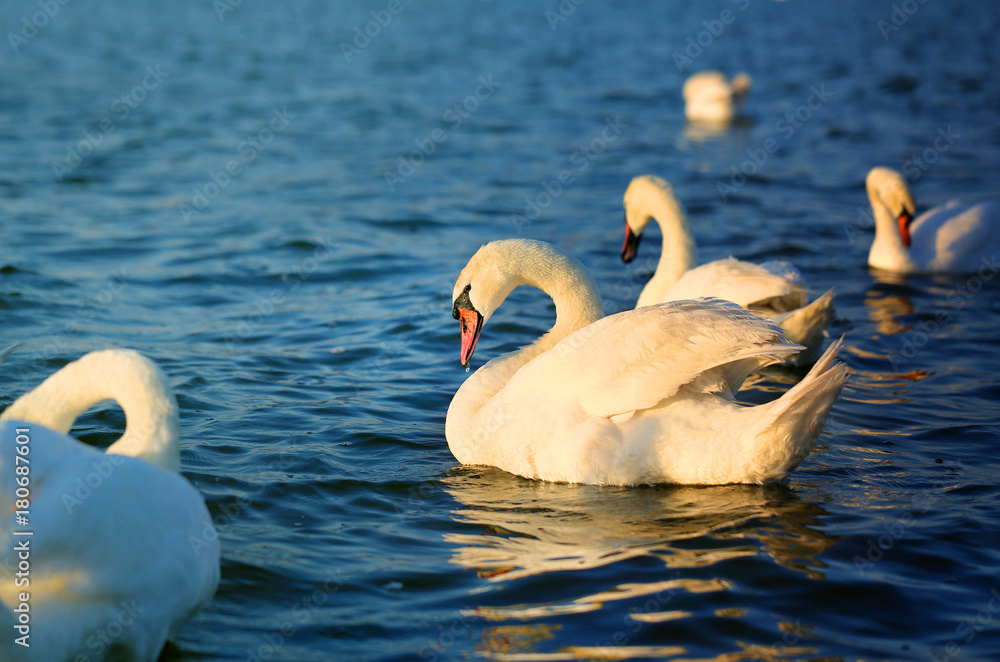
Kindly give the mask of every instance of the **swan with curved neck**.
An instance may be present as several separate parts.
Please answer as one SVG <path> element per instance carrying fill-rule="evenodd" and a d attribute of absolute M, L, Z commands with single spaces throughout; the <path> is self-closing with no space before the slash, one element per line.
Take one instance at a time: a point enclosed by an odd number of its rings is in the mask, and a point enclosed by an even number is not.
<path fill-rule="evenodd" d="M 974 273 L 985 267 L 995 272 L 1000 243 L 1000 206 L 992 200 L 973 205 L 953 201 L 930 210 L 915 218 L 915 204 L 913 196 L 904 178 L 896 171 L 882 166 L 871 169 L 866 179 L 866 188 L 875 218 L 875 237 L 869 253 L 868 264 L 875 268 L 901 273 Z"/>
<path fill-rule="evenodd" d="M 179 421 L 176 402 L 165 375 L 153 362 L 134 351 L 114 349 L 90 353 L 67 365 L 9 406 L 0 417 L 0 508 L 4 513 L 0 536 L 11 541 L 21 523 L 15 521 L 11 499 L 15 492 L 15 456 L 22 445 L 30 449 L 32 557 L 31 594 L 33 660 L 65 660 L 85 654 L 126 602 L 136 614 L 105 647 L 115 659 L 156 660 L 167 638 L 211 598 L 219 582 L 219 546 L 212 519 L 199 492 L 180 474 Z M 90 407 L 105 400 L 115 400 L 125 412 L 126 432 L 103 453 L 67 435 L 77 417 Z M 18 597 L 12 586 L 0 587 L 0 622 L 13 619 Z M 0 659 L 15 659 L 13 644 L 9 636 L 0 643 Z"/>
<path fill-rule="evenodd" d="M 826 328 L 834 317 L 832 290 L 809 303 L 807 286 L 798 270 L 788 263 L 778 261 L 756 264 L 730 258 L 695 267 L 696 249 L 685 214 L 670 185 L 661 178 L 651 174 L 634 177 L 624 195 L 626 235 L 621 254 L 622 260 L 627 263 L 635 259 L 643 230 L 654 220 L 659 223 L 662 234 L 662 251 L 656 270 L 638 297 L 637 308 L 663 302 L 700 297 L 718 297 L 738 304 L 779 324 L 791 340 L 806 347 L 805 351 L 785 360 L 789 363 L 805 364 L 813 362 L 819 355 Z"/>
<path fill-rule="evenodd" d="M 646 307 L 603 318 L 596 286 L 579 263 L 546 243 L 514 238 L 485 244 L 462 271 L 453 290 L 453 314 L 461 325 L 461 362 L 467 366 L 485 323 L 515 287 L 528 283 L 545 291 L 554 301 L 558 317 L 552 329 L 531 345 L 489 361 L 461 385 L 448 410 L 445 430 L 450 449 L 461 463 L 493 466 L 528 478 L 581 483 L 629 485 L 664 483 L 719 484 L 744 482 L 759 483 L 782 479 L 808 454 L 843 383 L 846 371 L 833 360 L 841 344 L 836 342 L 798 385 L 774 402 L 754 407 L 736 406 L 732 395 L 749 373 L 801 348 L 786 341 L 774 325 L 734 304 L 717 300 L 682 301 Z"/>

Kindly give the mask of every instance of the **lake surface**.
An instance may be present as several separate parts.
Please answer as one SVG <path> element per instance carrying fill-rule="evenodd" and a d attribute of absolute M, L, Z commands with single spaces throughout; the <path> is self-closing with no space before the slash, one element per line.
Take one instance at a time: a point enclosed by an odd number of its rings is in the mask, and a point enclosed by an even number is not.
<path fill-rule="evenodd" d="M 222 582 L 214 601 L 180 631 L 161 658 L 175 662 L 279 660 L 849 659 L 984 660 L 1000 656 L 1000 281 L 991 267 L 981 277 L 889 278 L 865 266 L 871 231 L 863 177 L 874 164 L 904 170 L 921 207 L 996 194 L 1000 168 L 1000 4 L 988 2 L 569 2 L 158 2 L 68 3 L 49 17 L 35 1 L 0 6 L 0 312 L 0 346 L 24 342 L 2 365 L 1 407 L 86 351 L 112 346 L 134 347 L 155 359 L 171 377 L 181 406 L 184 473 L 206 497 L 223 541 Z M 536 483 L 485 468 L 458 468 L 443 437 L 446 408 L 467 373 L 458 365 L 459 335 L 449 299 L 457 273 L 482 242 L 511 235 L 550 240 L 581 259 L 601 286 L 607 312 L 631 308 L 660 251 L 654 230 L 629 268 L 620 263 L 622 195 L 632 176 L 649 172 L 670 180 L 687 209 L 702 259 L 793 260 L 818 292 L 836 286 L 838 315 L 830 334 L 845 335 L 850 378 L 813 453 L 782 485 L 624 489 Z M 679 91 L 686 74 L 711 67 L 754 76 L 744 123 L 715 134 L 685 127 Z M 474 365 L 536 338 L 554 320 L 552 303 L 537 291 L 517 291 L 488 324 Z M 122 431 L 122 412 L 109 407 L 85 414 L 73 429 L 82 440 L 104 447 Z M 752 404 L 775 398 L 797 376 L 770 371 L 740 396 Z"/>

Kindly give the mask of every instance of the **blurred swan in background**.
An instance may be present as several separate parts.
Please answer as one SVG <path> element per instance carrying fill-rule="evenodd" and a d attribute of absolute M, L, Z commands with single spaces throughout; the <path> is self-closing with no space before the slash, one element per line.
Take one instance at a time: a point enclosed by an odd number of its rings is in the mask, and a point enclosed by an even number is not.
<path fill-rule="evenodd" d="M 871 169 L 866 179 L 866 187 L 875 220 L 875 236 L 868 258 L 869 266 L 898 273 L 938 273 L 971 274 L 985 269 L 991 276 L 1000 268 L 997 258 L 1000 251 L 1000 204 L 991 200 L 972 205 L 955 200 L 929 210 L 914 219 L 915 203 L 906 181 L 899 172 L 885 167 Z"/>
<path fill-rule="evenodd" d="M 731 122 L 738 111 L 751 87 L 751 77 L 745 73 L 738 74 L 730 81 L 719 71 L 705 71 L 693 74 L 685 82 L 682 89 L 682 94 L 685 101 L 685 115 L 689 121 L 719 125 L 725 125 Z"/>

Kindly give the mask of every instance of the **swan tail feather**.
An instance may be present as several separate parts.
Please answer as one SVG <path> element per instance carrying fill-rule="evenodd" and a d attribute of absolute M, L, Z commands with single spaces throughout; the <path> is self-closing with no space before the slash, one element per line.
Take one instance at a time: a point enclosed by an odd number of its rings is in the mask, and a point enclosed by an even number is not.
<path fill-rule="evenodd" d="M 806 348 L 794 358 L 793 364 L 798 365 L 806 365 L 815 362 L 820 352 L 826 329 L 835 317 L 835 309 L 833 304 L 834 290 L 830 289 L 811 303 L 803 307 L 776 317 L 773 321 L 780 326 L 788 339 Z"/>
<path fill-rule="evenodd" d="M 843 345 L 843 337 L 831 345 L 802 381 L 768 406 L 767 418 L 771 420 L 755 437 L 756 454 L 751 460 L 755 482 L 764 483 L 784 478 L 809 454 L 822 430 L 833 404 L 839 395 L 847 377 L 847 365 L 834 361 Z"/>

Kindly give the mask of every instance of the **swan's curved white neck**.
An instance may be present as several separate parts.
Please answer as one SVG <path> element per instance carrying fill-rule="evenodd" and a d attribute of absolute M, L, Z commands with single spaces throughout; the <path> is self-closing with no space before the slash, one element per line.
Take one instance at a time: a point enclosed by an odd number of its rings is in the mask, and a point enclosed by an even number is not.
<path fill-rule="evenodd" d="M 662 238 L 662 252 L 655 272 L 644 288 L 637 303 L 637 307 L 647 306 L 660 302 L 667 290 L 679 280 L 682 275 L 693 267 L 696 261 L 696 248 L 683 210 L 671 191 L 650 185 L 642 189 L 642 194 L 639 198 L 636 212 L 646 218 L 643 225 L 648 224 L 649 218 L 655 219 L 661 228 Z"/>
<path fill-rule="evenodd" d="M 57 371 L 36 388 L 11 404 L 0 418 L 4 420 L 19 420 L 44 426 L 66 435 L 78 416 L 94 405 L 106 400 L 115 400 L 126 414 L 126 430 L 122 437 L 108 448 L 106 452 L 141 458 L 166 469 L 180 471 L 179 422 L 176 402 L 166 377 L 152 361 L 132 350 L 105 350 L 91 353 Z"/>
<path fill-rule="evenodd" d="M 541 261 L 523 260 L 518 262 L 515 278 L 518 284 L 530 285 L 542 290 L 551 297 L 556 309 L 556 321 L 550 330 L 531 345 L 521 350 L 525 354 L 537 355 L 549 349 L 571 333 L 603 317 L 603 304 L 597 285 L 577 261 L 567 259 L 556 261 Z M 529 349 L 534 352 L 524 352 Z"/>

